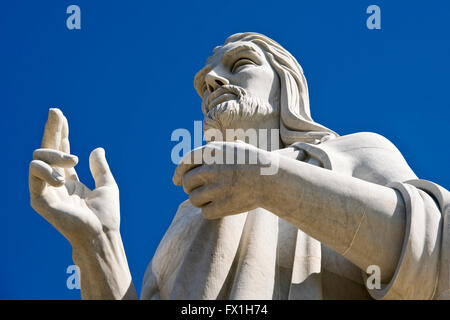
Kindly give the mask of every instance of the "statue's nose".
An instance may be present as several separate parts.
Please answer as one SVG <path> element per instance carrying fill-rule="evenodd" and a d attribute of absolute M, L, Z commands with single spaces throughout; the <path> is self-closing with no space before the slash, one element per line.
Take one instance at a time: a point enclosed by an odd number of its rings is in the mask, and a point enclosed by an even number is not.
<path fill-rule="evenodd" d="M 210 94 L 216 90 L 221 86 L 228 84 L 229 84 L 229 81 L 225 78 L 220 76 L 216 73 L 212 71 L 211 71 L 205 76 L 205 80 L 208 92 Z"/>

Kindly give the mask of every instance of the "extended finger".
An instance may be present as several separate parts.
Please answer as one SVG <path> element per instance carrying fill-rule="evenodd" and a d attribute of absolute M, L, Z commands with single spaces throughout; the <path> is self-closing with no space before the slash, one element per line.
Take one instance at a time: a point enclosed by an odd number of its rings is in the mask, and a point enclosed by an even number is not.
<path fill-rule="evenodd" d="M 75 166 L 78 162 L 78 156 L 68 154 L 57 150 L 51 149 L 46 149 L 42 148 L 34 151 L 33 154 L 33 160 L 41 160 L 51 165 L 64 168 L 70 168 Z"/>
<path fill-rule="evenodd" d="M 70 154 L 69 132 L 68 122 L 66 117 L 63 114 L 62 123 L 61 136 L 61 140 L 59 148 L 60 151 Z"/>
<path fill-rule="evenodd" d="M 65 181 L 64 177 L 60 175 L 57 171 L 48 164 L 41 160 L 33 160 L 30 164 L 30 175 L 39 179 L 55 187 L 58 187 L 63 185 Z"/>
<path fill-rule="evenodd" d="M 43 148 L 48 148 L 58 150 L 60 146 L 62 133 L 63 121 L 64 117 L 60 109 L 55 108 L 49 109 L 48 119 L 45 126 L 43 138 L 41 146 Z"/>
<path fill-rule="evenodd" d="M 67 119 L 63 114 L 63 123 L 62 127 L 61 136 L 60 151 L 64 152 L 65 153 L 70 154 L 69 132 L 69 128 Z M 78 181 L 78 177 L 76 171 L 73 167 L 68 167 L 70 168 L 65 168 L 64 172 L 67 179 L 75 180 Z"/>
<path fill-rule="evenodd" d="M 105 152 L 103 148 L 98 148 L 91 152 L 89 160 L 90 169 L 95 182 L 96 187 L 109 186 L 116 186 L 115 180 L 111 172 L 105 156 Z"/>

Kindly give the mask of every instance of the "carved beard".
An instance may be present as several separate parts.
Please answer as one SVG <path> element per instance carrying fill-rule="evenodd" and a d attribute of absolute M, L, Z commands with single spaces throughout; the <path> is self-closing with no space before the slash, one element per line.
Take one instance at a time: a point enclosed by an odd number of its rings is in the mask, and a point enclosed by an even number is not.
<path fill-rule="evenodd" d="M 279 107 L 273 105 L 268 101 L 263 100 L 256 97 L 250 96 L 247 93 L 243 88 L 230 85 L 226 85 L 216 90 L 221 90 L 220 94 L 227 93 L 231 93 L 237 96 L 237 99 L 229 100 L 218 104 L 206 113 L 203 123 L 205 131 L 209 129 L 217 129 L 224 133 L 226 129 L 237 129 L 239 123 L 254 123 L 257 130 L 257 123 L 279 116 Z M 205 115 L 208 99 L 203 99 L 202 104 L 202 109 Z M 247 125 L 247 128 L 252 127 Z"/>

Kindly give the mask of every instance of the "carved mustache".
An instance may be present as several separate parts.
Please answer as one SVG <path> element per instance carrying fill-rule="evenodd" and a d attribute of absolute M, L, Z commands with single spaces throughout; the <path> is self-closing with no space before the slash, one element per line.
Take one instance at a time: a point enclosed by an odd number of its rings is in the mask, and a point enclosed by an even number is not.
<path fill-rule="evenodd" d="M 221 86 L 203 100 L 202 107 L 204 114 L 206 114 L 212 109 L 219 104 L 223 102 L 228 100 L 235 99 L 239 100 L 243 97 L 247 95 L 247 92 L 242 88 L 237 86 L 231 85 L 224 85 Z"/>

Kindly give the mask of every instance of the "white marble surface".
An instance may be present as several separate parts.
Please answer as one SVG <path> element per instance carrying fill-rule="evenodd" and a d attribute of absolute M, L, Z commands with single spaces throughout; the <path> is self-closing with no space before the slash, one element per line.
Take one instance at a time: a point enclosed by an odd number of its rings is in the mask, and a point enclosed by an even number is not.
<path fill-rule="evenodd" d="M 382 136 L 372 133 L 358 133 L 341 137 L 330 129 L 313 121 L 310 114 L 307 83 L 300 65 L 287 51 L 274 41 L 260 34 L 247 33 L 230 36 L 224 45 L 216 48 L 204 67 L 195 77 L 195 88 L 203 100 L 204 128 L 226 133 L 226 129 L 237 129 L 276 132 L 250 144 L 239 141 L 212 141 L 198 149 L 206 154 L 228 156 L 233 149 L 256 159 L 254 164 L 192 162 L 190 153 L 178 165 L 173 178 L 175 184 L 183 187 L 190 198 L 182 203 L 146 271 L 141 294 L 142 299 L 412 299 L 449 298 L 449 192 L 433 183 L 418 179 L 395 146 Z M 32 207 L 65 236 L 72 245 L 74 262 L 81 268 L 82 297 L 88 299 L 137 299 L 120 236 L 119 191 L 101 148 L 94 150 L 90 157 L 90 167 L 97 187 L 91 191 L 78 180 L 75 170 L 78 158 L 70 153 L 67 120 L 59 109 L 50 109 L 41 148 L 35 151 L 30 166 L 30 197 Z M 382 289 L 366 288 L 364 271 L 373 264 L 381 269 Z M 269 165 L 276 169 L 272 174 L 260 174 Z"/>

